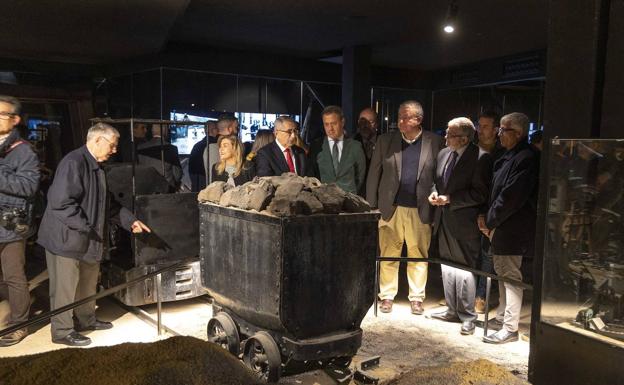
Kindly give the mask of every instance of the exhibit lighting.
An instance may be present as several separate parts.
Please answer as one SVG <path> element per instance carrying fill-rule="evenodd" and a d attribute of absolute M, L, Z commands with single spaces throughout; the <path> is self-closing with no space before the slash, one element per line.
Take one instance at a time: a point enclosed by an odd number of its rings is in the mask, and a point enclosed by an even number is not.
<path fill-rule="evenodd" d="M 458 10 L 457 0 L 451 0 L 448 7 L 444 24 L 443 31 L 449 34 L 455 32 L 456 18 Z"/>

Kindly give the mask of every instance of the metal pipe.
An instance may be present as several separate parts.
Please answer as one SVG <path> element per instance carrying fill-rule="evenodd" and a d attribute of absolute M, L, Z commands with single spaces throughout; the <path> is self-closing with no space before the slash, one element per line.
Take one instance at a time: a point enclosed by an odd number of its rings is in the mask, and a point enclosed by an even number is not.
<path fill-rule="evenodd" d="M 162 281 L 162 277 L 161 273 L 156 275 L 155 282 L 156 287 L 157 309 L 157 332 L 158 336 L 161 336 L 162 332 L 162 286 L 161 288 Z"/>

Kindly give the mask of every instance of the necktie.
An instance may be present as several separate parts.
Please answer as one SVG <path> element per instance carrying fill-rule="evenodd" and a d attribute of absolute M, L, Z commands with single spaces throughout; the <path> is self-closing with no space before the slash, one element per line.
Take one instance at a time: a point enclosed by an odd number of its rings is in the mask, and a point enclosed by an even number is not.
<path fill-rule="evenodd" d="M 334 167 L 334 171 L 337 172 L 339 164 L 339 155 L 338 142 L 337 140 L 333 142 L 332 151 L 331 151 L 333 167 Z"/>
<path fill-rule="evenodd" d="M 289 169 L 289 170 L 291 173 L 295 173 L 295 169 L 293 161 L 291 156 L 291 152 L 290 148 L 286 148 L 284 151 L 285 153 L 286 159 Z"/>
<path fill-rule="evenodd" d="M 443 181 L 445 186 L 447 185 L 452 171 L 455 165 L 457 159 L 458 153 L 454 150 L 451 154 L 450 160 L 448 161 L 447 166 L 444 172 L 443 177 Z"/>

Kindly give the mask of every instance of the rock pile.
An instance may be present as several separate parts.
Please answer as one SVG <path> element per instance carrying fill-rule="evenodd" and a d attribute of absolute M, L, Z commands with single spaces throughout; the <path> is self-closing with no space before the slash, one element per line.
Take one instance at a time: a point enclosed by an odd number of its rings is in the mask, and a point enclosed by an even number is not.
<path fill-rule="evenodd" d="M 318 179 L 310 177 L 300 177 L 292 173 L 286 173 L 281 176 L 255 178 L 243 185 L 234 187 L 224 182 L 213 182 L 198 194 L 198 199 L 200 203 L 208 202 L 218 204 L 225 207 L 235 207 L 246 210 L 253 210 L 280 217 L 300 215 L 325 214 L 337 214 L 342 212 L 355 213 L 367 212 L 371 210 L 370 205 L 362 198 L 354 194 L 345 192 L 334 184 L 322 184 Z"/>

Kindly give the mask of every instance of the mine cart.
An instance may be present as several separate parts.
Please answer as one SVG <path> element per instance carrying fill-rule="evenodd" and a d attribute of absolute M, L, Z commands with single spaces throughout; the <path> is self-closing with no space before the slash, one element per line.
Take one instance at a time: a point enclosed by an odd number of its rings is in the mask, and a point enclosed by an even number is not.
<path fill-rule="evenodd" d="M 196 260 L 163 274 L 160 280 L 160 295 L 162 301 L 182 300 L 206 294 L 201 284 L 199 261 L 199 217 L 197 205 L 197 193 L 185 192 L 176 192 L 164 177 L 164 155 L 157 154 L 157 159 L 148 165 L 135 162 L 139 157 L 133 149 L 131 162 L 112 162 L 104 166 L 109 190 L 116 200 L 131 211 L 151 229 L 152 233 L 131 234 L 118 228 L 113 224 L 110 230 L 110 253 L 102 268 L 102 282 L 105 287 L 113 287 L 180 261 L 195 258 Z M 148 279 L 114 294 L 117 299 L 129 306 L 138 306 L 157 302 L 157 279 Z M 146 125 L 157 124 L 167 129 L 173 125 L 204 124 L 195 122 L 182 122 L 142 119 L 94 119 L 93 123 L 102 122 L 115 126 L 123 134 L 128 132 L 134 144 L 133 125 L 141 123 Z M 161 161 L 163 165 L 160 171 Z"/>
<path fill-rule="evenodd" d="M 359 325 L 373 302 L 378 215 L 373 213 L 301 216 L 280 218 L 253 212 L 207 204 L 200 204 L 200 261 L 202 282 L 214 300 L 214 317 L 209 321 L 207 331 L 209 340 L 217 343 L 238 357 L 242 352 L 242 358 L 264 381 L 274 382 L 279 379 L 283 365 L 292 362 L 314 361 L 341 362 L 347 366 L 361 344 L 362 331 Z"/>

